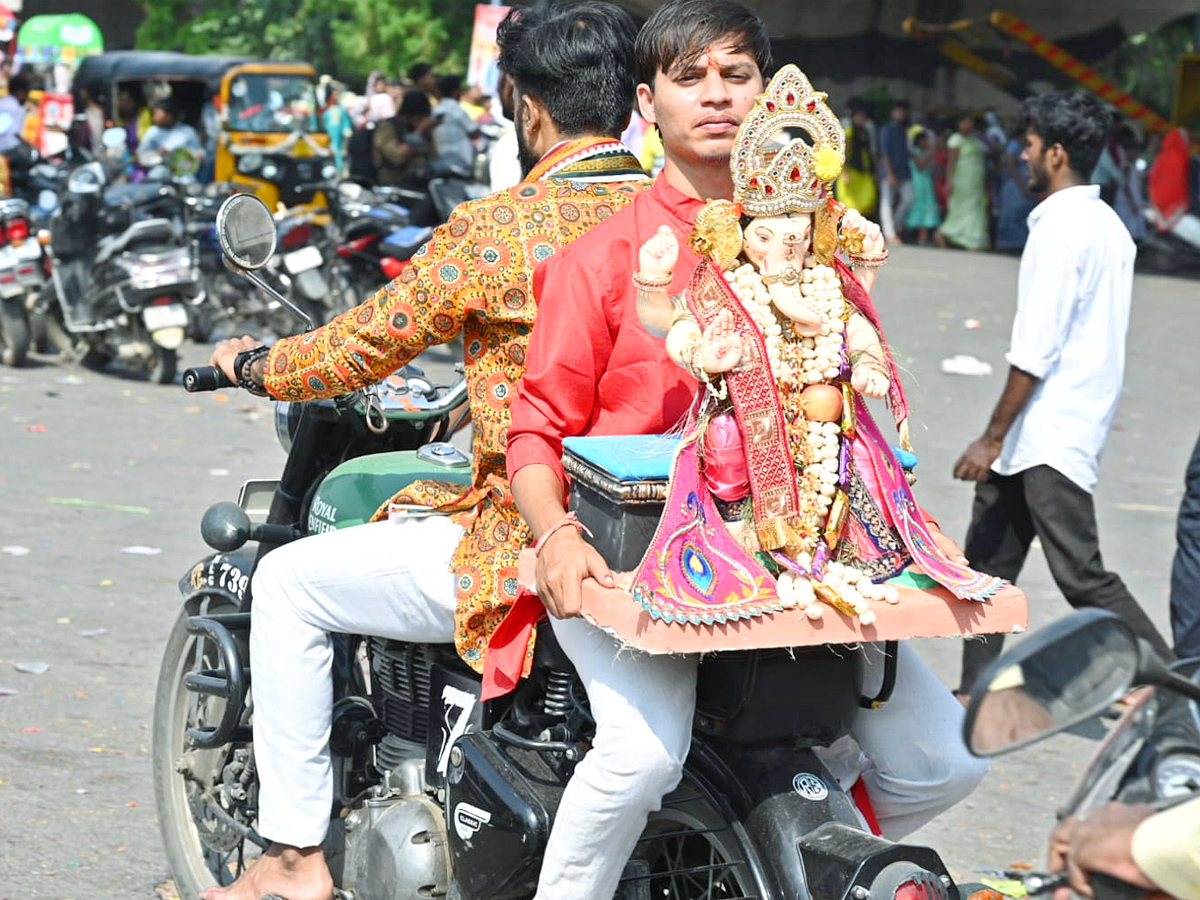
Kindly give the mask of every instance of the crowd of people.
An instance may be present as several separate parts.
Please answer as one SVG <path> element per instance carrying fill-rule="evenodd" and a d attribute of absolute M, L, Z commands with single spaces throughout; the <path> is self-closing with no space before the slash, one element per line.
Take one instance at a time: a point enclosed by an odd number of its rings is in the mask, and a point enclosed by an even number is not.
<path fill-rule="evenodd" d="M 432 162 L 497 189 L 515 184 L 521 179 L 511 118 L 510 91 L 502 80 L 496 95 L 486 95 L 481 85 L 466 85 L 461 74 L 437 73 L 429 63 L 420 62 L 410 67 L 404 77 L 387 76 L 381 72 L 372 73 L 362 94 L 351 93 L 325 75 L 321 80 L 321 124 L 329 135 L 336 165 L 343 173 L 376 185 L 418 187 Z M 502 147 L 501 153 L 488 152 L 494 143 Z M 488 168 L 487 161 L 495 158 L 495 167 Z"/>
<path fill-rule="evenodd" d="M 1028 187 L 1028 167 L 1022 156 L 1025 146 L 1024 126 L 1019 114 L 1006 121 L 994 111 L 961 114 L 915 113 L 907 100 L 898 100 L 884 111 L 860 98 L 850 99 L 844 124 L 847 136 L 847 163 L 835 187 L 839 201 L 869 217 L 877 217 L 889 244 L 910 243 L 974 250 L 1021 252 L 1028 236 L 1027 217 L 1041 198 Z M 1130 122 L 1117 122 L 1089 179 L 1101 188 L 1101 196 L 1117 212 L 1135 243 L 1142 242 L 1153 222 L 1165 230 L 1178 224 L 1182 214 L 1194 214 L 1198 188 L 1187 180 L 1189 142 L 1182 128 L 1168 134 L 1143 136 Z"/>

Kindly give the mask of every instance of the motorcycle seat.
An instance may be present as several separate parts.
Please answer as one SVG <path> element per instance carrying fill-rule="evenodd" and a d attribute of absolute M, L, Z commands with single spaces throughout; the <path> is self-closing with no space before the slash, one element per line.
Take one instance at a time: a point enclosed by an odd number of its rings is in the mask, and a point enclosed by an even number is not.
<path fill-rule="evenodd" d="M 112 206 L 129 205 L 138 206 L 159 199 L 162 195 L 163 184 L 156 182 L 143 182 L 136 184 L 121 184 L 111 186 L 105 189 L 103 196 L 104 204 Z"/>

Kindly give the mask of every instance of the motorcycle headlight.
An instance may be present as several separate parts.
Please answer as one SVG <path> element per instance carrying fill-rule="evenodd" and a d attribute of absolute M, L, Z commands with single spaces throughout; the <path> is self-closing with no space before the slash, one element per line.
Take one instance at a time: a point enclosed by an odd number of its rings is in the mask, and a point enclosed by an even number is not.
<path fill-rule="evenodd" d="M 263 165 L 264 159 L 263 155 L 258 153 L 249 153 L 240 157 L 237 166 L 237 170 L 243 174 L 251 174 L 258 170 Z"/>
<path fill-rule="evenodd" d="M 275 162 L 266 162 L 261 169 L 261 176 L 268 181 L 273 181 L 277 179 L 280 173 L 280 168 Z"/>
<path fill-rule="evenodd" d="M 275 404 L 274 417 L 276 436 L 285 453 L 290 452 L 302 410 L 301 404 L 288 401 L 280 401 Z"/>
<path fill-rule="evenodd" d="M 337 176 L 337 167 L 331 163 L 326 163 L 322 168 L 321 172 L 322 180 L 331 181 Z"/>

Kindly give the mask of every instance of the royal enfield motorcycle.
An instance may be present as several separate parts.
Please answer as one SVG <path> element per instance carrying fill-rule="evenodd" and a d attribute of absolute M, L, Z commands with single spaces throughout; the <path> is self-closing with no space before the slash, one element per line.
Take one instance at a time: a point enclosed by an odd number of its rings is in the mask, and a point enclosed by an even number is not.
<path fill-rule="evenodd" d="M 531 675 L 504 699 L 480 702 L 480 678 L 460 660 L 452 646 L 401 642 L 356 635 L 338 636 L 335 646 L 331 747 L 335 787 L 325 851 L 341 896 L 358 900 L 515 900 L 533 895 L 549 833 L 564 787 L 590 746 L 594 728 L 583 686 L 548 628 L 541 628 Z M 218 503 L 206 512 L 200 530 L 213 551 L 181 578 L 182 608 L 165 649 L 156 694 L 153 759 L 158 813 L 172 873 L 181 897 L 192 898 L 209 885 L 231 883 L 267 844 L 256 829 L 259 799 L 252 725 L 254 710 L 248 641 L 254 566 L 271 549 L 314 533 L 362 523 L 391 495 L 415 478 L 470 482 L 470 460 L 442 439 L 453 430 L 452 413 L 467 399 L 465 382 L 439 389 L 410 367 L 375 387 L 330 400 L 276 405 L 276 430 L 289 454 L 279 478 L 245 483 L 237 502 Z M 695 738 L 680 785 L 651 816 L 623 873 L 617 897 L 631 900 L 959 900 L 960 892 L 934 850 L 889 842 L 870 833 L 863 816 L 813 751 L 845 734 L 859 705 L 886 697 L 862 698 L 857 655 L 821 648 L 716 654 L 700 667 Z M 252 279 L 274 252 L 275 229 L 268 210 L 251 197 L 233 197 L 223 207 L 218 230 L 227 259 Z M 220 370 L 205 366 L 183 374 L 189 391 L 229 386 Z M 795 686 L 816 683 L 821 691 L 798 691 Z"/>
<path fill-rule="evenodd" d="M 987 756 L 1010 752 L 1071 728 L 1093 726 L 1121 700 L 1127 708 L 1110 729 L 1059 813 L 1059 818 L 1082 816 L 1112 802 L 1168 807 L 1200 797 L 1200 659 L 1182 660 L 1168 667 L 1145 641 L 1136 637 L 1123 621 L 1103 609 L 1078 610 L 1034 634 L 993 663 L 973 690 L 964 724 L 964 737 L 972 751 Z M 984 870 L 1017 888 L 1015 895 L 1043 895 L 1067 883 L 1066 874 L 996 869 Z M 1097 900 L 1119 900 L 1141 896 L 1142 890 L 1099 874 L 1093 878 Z"/>

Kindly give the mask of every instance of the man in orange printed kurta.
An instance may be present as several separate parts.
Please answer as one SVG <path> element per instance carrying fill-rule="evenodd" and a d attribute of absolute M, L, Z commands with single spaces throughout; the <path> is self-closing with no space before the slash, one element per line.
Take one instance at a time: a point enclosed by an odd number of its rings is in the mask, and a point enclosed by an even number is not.
<path fill-rule="evenodd" d="M 460 206 L 397 279 L 359 306 L 311 333 L 279 340 L 265 356 L 239 355 L 259 345 L 247 337 L 223 343 L 212 358 L 228 375 L 279 399 L 304 400 L 333 396 L 377 381 L 427 348 L 462 334 L 474 432 L 472 486 L 415 483 L 399 497 L 449 515 L 402 517 L 308 537 L 264 556 L 252 581 L 251 663 L 255 697 L 254 744 L 260 783 L 259 832 L 274 843 L 265 856 L 229 889 L 209 889 L 205 899 L 244 900 L 274 893 L 297 900 L 327 900 L 333 884 L 321 850 L 333 799 L 328 741 L 331 707 L 331 632 L 357 633 L 417 642 L 454 642 L 468 663 L 481 670 L 488 637 L 517 597 L 516 558 L 530 536 L 512 501 L 504 467 L 509 400 L 524 370 L 527 341 L 534 319 L 533 272 L 536 265 L 594 225 L 614 214 L 649 184 L 636 159 L 615 138 L 623 129 L 633 102 L 631 18 L 614 5 L 587 0 L 518 10 L 499 29 L 500 64 L 516 83 L 516 123 L 528 176 L 515 187 Z"/>

